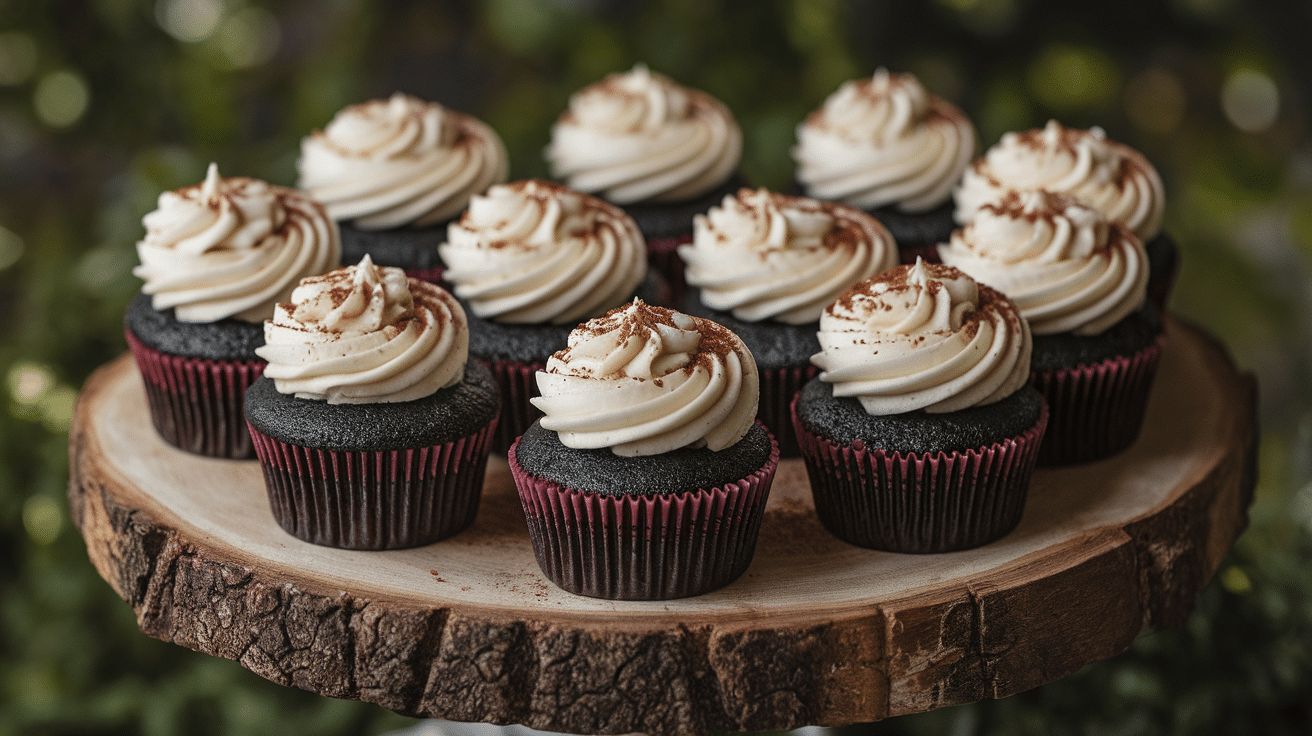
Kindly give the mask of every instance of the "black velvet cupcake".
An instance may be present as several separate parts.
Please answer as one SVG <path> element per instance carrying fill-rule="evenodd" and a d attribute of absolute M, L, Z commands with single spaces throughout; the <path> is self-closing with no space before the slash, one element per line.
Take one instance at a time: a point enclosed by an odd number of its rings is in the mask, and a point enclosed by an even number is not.
<path fill-rule="evenodd" d="M 815 334 L 821 312 L 852 284 L 896 265 L 896 247 L 890 235 L 877 221 L 852 207 L 760 190 L 742 189 L 696 219 L 694 242 L 679 249 L 687 262 L 687 278 L 696 288 L 684 298 L 683 311 L 724 324 L 740 337 L 754 355 L 760 376 L 761 396 L 758 417 L 779 440 L 782 457 L 794 457 L 798 453 L 788 409 L 797 391 L 816 373 L 810 357 L 820 350 Z"/>
<path fill-rule="evenodd" d="M 727 107 L 704 92 L 682 86 L 638 63 L 630 72 L 613 74 L 575 93 L 552 129 L 552 139 L 545 153 L 553 176 L 573 188 L 594 194 L 623 208 L 635 219 L 646 241 L 651 267 L 671 285 L 673 304 L 679 304 L 684 283 L 677 247 L 692 240 L 693 218 L 745 184 L 738 170 L 742 144 L 740 127 Z M 598 150 L 608 152 L 607 160 L 598 159 Z M 651 106 L 651 99 L 661 99 L 659 107 Z M 689 145 L 700 141 L 710 141 L 710 145 Z"/>
<path fill-rule="evenodd" d="M 325 128 L 303 139 L 298 185 L 324 204 L 332 217 L 340 222 L 342 233 L 342 265 L 355 265 L 367 253 L 376 265 L 402 268 L 409 276 L 438 284 L 444 268 L 436 247 L 446 239 L 446 228 L 463 210 L 471 196 L 507 179 L 508 155 L 497 133 L 476 118 L 398 92 L 387 100 L 376 100 L 342 109 Z"/>
<path fill-rule="evenodd" d="M 942 260 L 1005 292 L 1017 304 L 1034 334 L 1033 372 L 1035 385 L 1045 394 L 1052 414 L 1038 462 L 1045 466 L 1075 464 L 1104 458 L 1129 446 L 1139 434 L 1163 341 L 1162 323 L 1156 307 L 1146 297 L 1153 261 L 1130 228 L 1108 221 L 1101 212 L 1068 195 L 1036 190 L 1007 193 L 1000 202 L 983 204 L 971 222 L 953 234 L 950 243 L 940 248 Z"/>
<path fill-rule="evenodd" d="M 244 398 L 247 421 L 262 468 L 274 519 L 291 535 L 314 544 L 353 549 L 395 549 L 429 544 L 457 533 L 469 525 L 477 512 L 491 440 L 500 409 L 496 386 L 485 366 L 467 360 L 468 329 L 456 299 L 435 285 L 406 277 L 400 269 L 374 267 L 367 256 L 360 264 L 301 282 L 290 303 L 282 303 L 266 327 L 266 344 L 259 352 L 270 362 L 264 377 L 253 384 Z"/>
<path fill-rule="evenodd" d="M 793 419 L 819 518 L 836 537 L 859 546 L 897 552 L 934 553 L 977 547 L 1003 537 L 1019 524 L 1047 417 L 1046 402 L 1026 381 L 1029 375 L 1030 335 L 1015 306 L 999 293 L 976 283 L 954 268 L 917 262 L 858 284 L 827 310 L 820 323 L 821 354 L 815 357 L 823 372 L 804 387 L 793 405 Z"/>
<path fill-rule="evenodd" d="M 511 447 L 508 459 L 524 508 L 537 560 L 545 576 L 564 589 L 580 595 L 623 600 L 661 600 L 701 594 L 731 583 L 750 565 L 779 450 L 768 430 L 754 421 L 757 385 L 750 352 L 722 325 L 636 302 L 578 327 L 571 335 L 569 349 L 554 356 L 539 378 L 543 396 L 535 401 L 546 414 Z"/>
<path fill-rule="evenodd" d="M 337 229 L 321 207 L 298 191 L 243 177 L 222 178 L 212 164 L 203 183 L 160 195 L 158 209 L 145 216 L 146 237 L 136 245 L 142 263 L 133 272 L 146 282 L 128 307 L 124 322 L 126 338 L 142 376 L 152 422 L 163 440 L 183 450 L 212 457 L 243 459 L 255 456 L 242 414 L 242 392 L 261 374 L 265 363 L 254 351 L 263 343 L 262 319 L 273 314 L 274 302 L 289 295 L 299 279 L 334 267 L 340 251 Z"/>
<path fill-rule="evenodd" d="M 503 398 L 503 413 L 494 450 L 503 453 L 539 414 L 528 401 L 537 394 L 533 376 L 557 350 L 564 349 L 569 332 L 579 323 L 640 295 L 658 300 L 665 298 L 661 281 L 648 277 L 642 238 L 635 223 L 622 210 L 599 199 L 547 181 L 529 180 L 491 187 L 487 194 L 473 197 L 469 209 L 449 231 L 449 239 L 440 249 L 449 267 L 445 277 L 469 312 L 471 356 L 487 364 L 497 379 Z"/>
<path fill-rule="evenodd" d="M 975 152 L 975 131 L 968 117 L 956 105 L 928 92 L 912 74 L 891 74 L 881 68 L 870 78 L 846 82 L 797 128 L 798 142 L 792 153 L 797 165 L 796 180 L 802 193 L 820 199 L 838 201 L 860 208 L 875 217 L 889 230 L 898 245 L 900 263 L 913 264 L 918 257 L 936 263 L 935 245 L 946 241 L 955 226 L 951 193 Z"/>

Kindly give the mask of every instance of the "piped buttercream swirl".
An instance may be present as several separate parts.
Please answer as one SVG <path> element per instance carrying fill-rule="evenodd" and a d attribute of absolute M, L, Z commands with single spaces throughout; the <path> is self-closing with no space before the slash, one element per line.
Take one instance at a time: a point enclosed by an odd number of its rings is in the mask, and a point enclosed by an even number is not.
<path fill-rule="evenodd" d="M 791 151 L 797 166 L 796 177 L 809 196 L 842 202 L 866 210 L 890 204 L 909 214 L 927 211 L 947 201 L 975 152 L 975 130 L 963 111 L 945 100 L 928 92 L 912 74 L 892 74 L 880 67 L 871 78 L 847 81 L 797 128 L 797 144 Z"/>
<path fill-rule="evenodd" d="M 701 288 L 701 301 L 711 308 L 730 312 L 743 321 L 773 320 L 794 325 L 817 321 L 825 307 L 852 284 L 897 264 L 897 249 L 891 235 L 878 221 L 853 207 L 775 193 L 762 189 L 742 189 L 735 195 L 726 196 L 720 205 L 694 218 L 694 242 L 678 249 L 686 264 L 687 283 Z"/>
<path fill-rule="evenodd" d="M 366 254 L 361 263 L 303 280 L 292 294 L 291 301 L 278 304 L 272 319 L 265 322 L 265 345 L 255 352 L 269 363 L 263 374 L 274 380 L 277 391 L 302 398 L 325 400 L 330 404 L 403 402 L 422 398 L 461 381 L 466 366 L 469 334 L 464 313 L 457 300 L 438 286 L 406 277 L 402 269 L 375 266 Z"/>
<path fill-rule="evenodd" d="M 630 72 L 614 74 L 573 94 L 566 112 L 555 123 L 545 155 L 553 176 L 577 190 L 593 193 L 620 205 L 644 202 L 673 202 L 691 199 L 706 193 L 728 180 L 740 162 L 742 143 L 741 129 L 727 108 L 708 94 L 684 87 L 638 63 Z"/>
<path fill-rule="evenodd" d="M 141 291 L 151 296 L 155 310 L 174 309 L 177 319 L 184 322 L 211 322 L 230 317 L 256 323 L 271 315 L 276 302 L 286 299 L 301 278 L 322 273 L 338 264 L 341 246 L 337 227 L 321 206 L 302 192 L 246 177 L 221 178 L 216 165 L 210 164 L 204 183 L 160 194 L 157 208 L 143 217 L 146 234 L 136 245 L 140 263 L 132 272 L 145 281 Z"/>
<path fill-rule="evenodd" d="M 953 233 L 950 244 L 938 247 L 942 261 L 1005 293 L 1017 306 L 1035 334 L 1073 333 L 1083 335 L 1100 334 L 1140 307 L 1145 299 L 1148 276 L 1147 256 L 1139 239 L 1127 228 L 1117 223 L 1109 223 L 1102 214 L 1069 196 L 1042 191 L 1010 192 L 1000 203 L 984 205 L 969 224 Z"/>
<path fill-rule="evenodd" d="M 928 264 L 918 259 L 914 265 L 897 267 L 855 285 L 824 312 L 820 320 L 818 336 L 822 351 L 811 359 L 822 371 L 818 378 L 832 384 L 834 396 L 858 398 L 869 415 L 889 415 L 921 410 L 932 413 L 947 412 L 992 403 L 1011 395 L 1030 379 L 1031 332 L 1014 305 L 1000 293 L 976 282 L 957 269 L 940 264 Z"/>
<path fill-rule="evenodd" d="M 431 225 L 454 218 L 466 205 L 471 196 L 507 179 L 508 155 L 496 131 L 475 118 L 399 92 L 386 100 L 376 100 L 342 109 L 322 131 L 317 131 L 302 140 L 298 185 L 324 204 L 333 218 L 369 230 Z"/>
<path fill-rule="evenodd" d="M 1140 153 L 1125 145 L 1109 139 L 1101 128 L 1095 127 L 1087 130 L 1068 128 L 1053 120 L 1043 128 L 1008 133 L 967 169 L 956 192 L 956 220 L 960 225 L 969 222 L 983 205 L 1000 202 L 1008 191 L 1041 189 L 1068 194 L 1103 213 L 1109 220 L 1123 222 L 1145 243 L 1159 233 L 1164 211 L 1164 190 L 1159 173 Z"/>
<path fill-rule="evenodd" d="M 645 242 L 634 220 L 612 204 L 551 182 L 527 180 L 493 187 L 485 194 L 473 197 L 465 214 L 448 228 L 448 239 L 438 250 L 447 267 L 444 277 L 458 296 L 467 301 L 475 315 L 507 323 L 568 324 L 599 315 L 627 301 L 647 274 Z"/>
<path fill-rule="evenodd" d="M 583 449 L 609 448 L 616 454 L 626 456 L 653 455 L 685 447 L 704 447 L 716 452 L 737 443 L 754 424 L 759 397 L 759 381 L 754 359 L 740 338 L 714 322 L 636 301 L 579 326 L 570 335 L 567 348 L 555 354 L 536 376 L 541 396 L 531 400 L 543 412 L 542 427 L 557 432 L 563 445 Z"/>

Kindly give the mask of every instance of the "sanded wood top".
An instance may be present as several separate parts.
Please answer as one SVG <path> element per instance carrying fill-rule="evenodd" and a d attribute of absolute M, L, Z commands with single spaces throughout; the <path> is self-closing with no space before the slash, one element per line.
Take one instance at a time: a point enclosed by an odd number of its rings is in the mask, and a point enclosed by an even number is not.
<path fill-rule="evenodd" d="M 1012 535 L 979 549 L 938 555 L 903 555 L 856 548 L 829 536 L 814 514 L 804 468 L 797 459 L 780 464 L 753 564 L 738 582 L 704 596 L 667 602 L 616 602 L 572 596 L 545 580 L 534 561 L 524 520 L 504 459 L 492 458 L 479 515 L 469 531 L 413 551 L 363 552 L 316 547 L 285 534 L 270 515 L 258 463 L 193 456 L 164 444 L 150 424 L 139 376 L 127 354 L 99 370 L 87 383 L 73 417 L 70 503 L 96 569 L 137 612 L 143 632 L 230 659 L 274 681 L 338 697 L 358 698 L 406 713 L 586 733 L 697 733 L 713 728 L 747 730 L 858 722 L 1018 692 L 1049 682 L 1124 649 L 1140 631 L 1179 623 L 1246 522 L 1256 456 L 1255 385 L 1203 331 L 1173 320 L 1142 438 L 1115 458 L 1074 468 L 1036 471 L 1022 523 Z"/>

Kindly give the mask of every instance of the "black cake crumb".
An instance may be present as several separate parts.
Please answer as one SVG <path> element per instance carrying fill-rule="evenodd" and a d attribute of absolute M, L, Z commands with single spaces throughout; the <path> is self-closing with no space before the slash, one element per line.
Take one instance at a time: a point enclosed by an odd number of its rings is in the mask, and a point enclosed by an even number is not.
<path fill-rule="evenodd" d="M 867 413 L 856 397 L 833 397 L 831 385 L 815 378 L 804 386 L 797 400 L 797 415 L 806 429 L 839 445 L 850 445 L 859 440 L 869 447 L 894 452 L 926 452 L 963 450 L 983 447 L 1018 435 L 1034 426 L 1041 415 L 1043 399 L 1037 390 L 1028 384 L 1007 398 L 992 404 L 951 412 L 934 414 L 918 411 L 898 415 L 874 416 Z"/>
<path fill-rule="evenodd" d="M 319 450 L 370 452 L 434 446 L 467 436 L 488 424 L 500 412 L 499 392 L 488 369 L 476 361 L 470 360 L 461 382 L 423 398 L 407 402 L 328 405 L 327 401 L 295 398 L 278 392 L 272 379 L 263 377 L 250 386 L 245 395 L 244 407 L 246 418 L 262 433 L 280 442 Z"/>
<path fill-rule="evenodd" d="M 261 361 L 254 351 L 264 344 L 263 323 L 227 318 L 214 322 L 203 323 L 183 322 L 176 318 L 174 309 L 156 310 L 149 295 L 139 292 L 130 302 L 125 312 L 124 327 L 146 346 L 167 354 L 181 357 L 219 361 Z"/>
<path fill-rule="evenodd" d="M 572 488 L 604 495 L 663 495 L 717 487 L 745 478 L 763 467 L 770 455 L 772 444 L 768 432 L 758 423 L 738 443 L 716 452 L 705 449 L 681 449 L 653 456 L 631 457 L 618 456 L 609 449 L 573 449 L 562 444 L 557 433 L 543 428 L 535 421 L 520 439 L 516 451 L 517 462 L 529 474 Z"/>
<path fill-rule="evenodd" d="M 357 265 L 367 252 L 375 265 L 401 268 L 407 270 L 434 269 L 444 267 L 436 247 L 446 241 L 449 221 L 418 228 L 399 228 L 383 230 L 365 230 L 356 227 L 349 222 L 338 222 L 342 249 L 341 262 L 343 266 Z"/>
<path fill-rule="evenodd" d="M 818 321 L 795 326 L 766 319 L 758 322 L 749 322 L 737 319 L 730 312 L 713 309 L 702 304 L 700 290 L 690 289 L 683 299 L 681 311 L 691 315 L 712 320 L 726 327 L 739 336 L 752 354 L 759 369 L 764 370 L 777 370 L 810 366 L 810 357 L 821 350 L 817 335 Z"/>
<path fill-rule="evenodd" d="M 1162 332 L 1163 326 L 1160 315 L 1156 308 L 1146 302 L 1143 306 L 1099 335 L 1081 336 L 1067 333 L 1050 335 L 1034 335 L 1031 367 L 1034 372 L 1045 373 L 1067 369 L 1079 365 L 1092 365 L 1111 358 L 1133 355 L 1153 343 Z"/>

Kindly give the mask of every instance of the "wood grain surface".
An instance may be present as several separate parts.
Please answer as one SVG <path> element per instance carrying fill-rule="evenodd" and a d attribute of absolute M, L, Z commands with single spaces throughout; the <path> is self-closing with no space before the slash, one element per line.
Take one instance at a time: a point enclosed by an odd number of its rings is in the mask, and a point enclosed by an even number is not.
<path fill-rule="evenodd" d="M 1074 468 L 1036 471 L 1023 521 L 1013 534 L 980 549 L 937 555 L 903 555 L 856 548 L 831 537 L 816 519 L 801 461 L 781 463 L 752 565 L 739 581 L 705 596 L 666 602 L 615 602 L 573 596 L 551 585 L 536 567 L 519 503 L 503 458 L 492 458 L 478 518 L 470 529 L 446 541 L 409 551 L 361 552 L 316 547 L 286 535 L 271 518 L 258 464 L 192 456 L 162 443 L 150 424 L 139 376 L 128 354 L 100 369 L 86 384 L 76 409 L 71 437 L 70 505 L 95 567 L 137 614 L 141 630 L 154 637 L 233 660 L 275 682 L 332 696 L 369 701 L 403 713 L 588 734 L 680 734 L 854 723 L 1007 695 L 1045 684 L 1125 649 L 1141 631 L 1179 624 L 1245 524 L 1256 475 L 1255 385 L 1205 332 L 1174 319 L 1143 434 L 1133 447 L 1111 459 Z"/>

